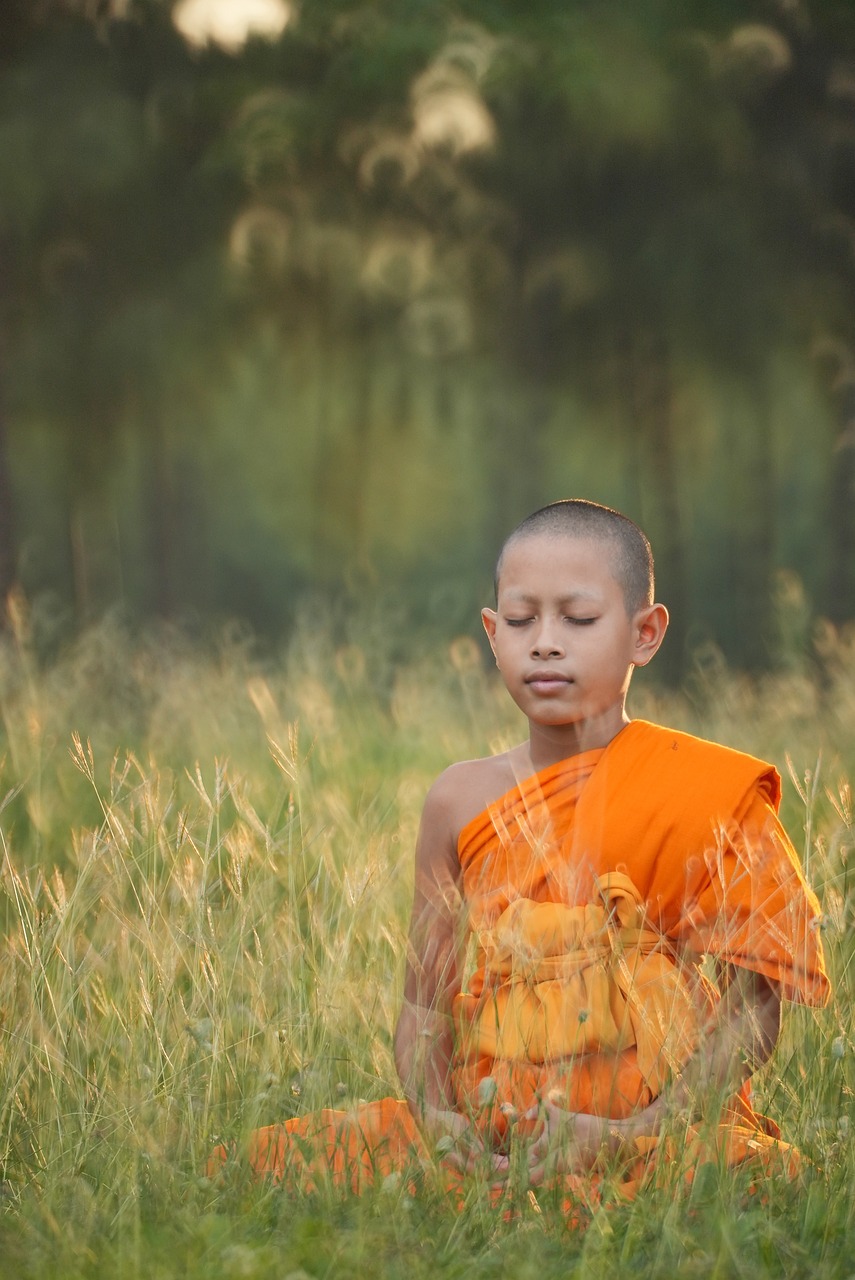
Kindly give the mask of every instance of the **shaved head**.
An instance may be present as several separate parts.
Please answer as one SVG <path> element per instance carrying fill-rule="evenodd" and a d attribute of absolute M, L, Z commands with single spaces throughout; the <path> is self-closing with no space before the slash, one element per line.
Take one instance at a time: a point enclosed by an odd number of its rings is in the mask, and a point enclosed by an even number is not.
<path fill-rule="evenodd" d="M 648 539 L 639 527 L 629 518 L 606 506 L 580 499 L 566 499 L 551 504 L 538 510 L 524 520 L 508 537 L 502 547 L 496 567 L 495 582 L 497 597 L 503 560 L 508 549 L 529 537 L 571 538 L 602 542 L 607 545 L 613 573 L 623 592 L 627 611 L 630 616 L 653 602 L 654 578 L 653 557 Z"/>

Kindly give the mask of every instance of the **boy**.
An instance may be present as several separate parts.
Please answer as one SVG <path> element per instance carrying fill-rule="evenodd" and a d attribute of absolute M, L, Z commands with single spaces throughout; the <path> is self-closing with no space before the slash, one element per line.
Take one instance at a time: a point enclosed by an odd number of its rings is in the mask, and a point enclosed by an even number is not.
<path fill-rule="evenodd" d="M 731 751 L 627 720 L 625 701 L 632 671 L 653 659 L 668 627 L 667 610 L 653 601 L 653 564 L 648 541 L 632 522 L 610 508 L 567 500 L 542 509 L 521 524 L 502 549 L 496 576 L 497 606 L 481 616 L 508 692 L 529 720 L 529 740 L 498 757 L 455 765 L 440 777 L 427 798 L 417 855 L 411 960 L 396 1039 L 397 1063 L 411 1107 L 431 1134 L 455 1138 L 451 1159 L 463 1170 L 486 1156 L 501 1176 L 508 1161 L 454 1104 L 475 1079 L 496 1081 L 506 1108 L 539 1099 L 540 1134 L 528 1150 L 531 1181 L 542 1181 L 550 1155 L 554 1172 L 592 1165 L 603 1146 L 656 1135 L 662 1109 L 684 1106 L 704 1085 L 737 1095 L 752 1069 L 766 1061 L 777 1039 L 781 994 L 819 1004 L 827 1000 L 828 986 L 813 923 L 819 911 L 774 814 L 779 786 L 774 770 Z M 668 1018 L 673 1045 L 664 1038 L 652 1064 L 639 1068 L 639 1037 L 627 1028 L 633 1005 L 599 1038 L 553 1027 L 547 1054 L 530 1046 L 550 1016 L 565 1023 L 575 1008 L 563 990 L 572 964 L 550 945 L 549 929 L 572 927 L 569 908 L 597 900 L 594 883 L 615 872 L 628 875 L 656 936 L 650 954 L 661 960 L 676 949 L 715 956 L 729 981 L 722 1001 L 711 999 L 690 965 L 684 992 L 669 969 L 657 977 L 664 990 L 647 989 L 652 1020 Z M 473 995 L 459 996 L 456 923 L 460 875 L 471 921 L 482 942 Z M 562 920 L 546 912 L 539 939 L 531 936 L 532 909 L 519 901 L 564 907 Z M 595 1114 L 567 1106 L 574 1096 L 596 1103 Z M 590 1025 L 599 1011 L 583 1005 L 575 1015 Z M 741 1127 L 762 1128 L 745 1106 Z M 460 1064 L 456 1043 L 467 1039 L 468 1062 Z M 550 991 L 548 968 L 565 970 Z M 522 982 L 527 1000 L 507 997 Z"/>
<path fill-rule="evenodd" d="M 510 535 L 499 557 L 495 609 L 484 608 L 482 619 L 504 684 L 529 722 L 528 740 L 498 756 L 456 764 L 443 773 L 427 795 L 418 842 L 408 968 L 394 1051 L 406 1098 L 362 1106 L 349 1115 L 328 1111 L 256 1133 L 251 1156 L 254 1169 L 306 1184 L 323 1173 L 356 1187 L 436 1150 L 456 1178 L 481 1167 L 500 1186 L 509 1172 L 508 1134 L 520 1134 L 530 1185 L 561 1178 L 569 1190 L 610 1152 L 622 1160 L 628 1192 L 656 1158 L 662 1116 L 685 1110 L 689 1158 L 765 1159 L 779 1147 L 769 1124 L 753 1114 L 745 1087 L 751 1072 L 768 1058 L 777 1039 L 781 997 L 822 1005 L 829 993 L 816 926 L 820 912 L 776 817 L 780 783 L 774 769 L 748 756 L 627 717 L 624 705 L 632 672 L 652 660 L 665 635 L 669 615 L 653 598 L 653 563 L 647 538 L 630 520 L 607 507 L 570 499 L 535 512 Z M 700 1098 L 727 1100 L 710 1138 L 693 1125 Z M 474 972 L 463 982 L 466 937 L 475 940 Z M 700 970 L 704 955 L 719 974 L 715 990 Z"/>

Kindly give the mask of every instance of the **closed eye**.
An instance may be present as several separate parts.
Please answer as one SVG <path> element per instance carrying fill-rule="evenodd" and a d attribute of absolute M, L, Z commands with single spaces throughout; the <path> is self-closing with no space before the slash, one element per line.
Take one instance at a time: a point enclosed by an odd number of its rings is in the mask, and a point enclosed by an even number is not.
<path fill-rule="evenodd" d="M 596 622 L 598 618 L 592 617 L 581 618 L 569 617 L 565 620 L 576 626 L 585 626 L 590 625 Z"/>
<path fill-rule="evenodd" d="M 506 618 L 505 621 L 508 626 L 515 627 L 521 627 L 532 621 L 534 619 L 528 618 Z"/>

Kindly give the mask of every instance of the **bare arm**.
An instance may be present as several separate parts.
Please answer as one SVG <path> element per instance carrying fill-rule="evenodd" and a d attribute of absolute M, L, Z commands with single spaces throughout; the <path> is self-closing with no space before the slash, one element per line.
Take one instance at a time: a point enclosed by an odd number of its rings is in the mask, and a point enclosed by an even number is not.
<path fill-rule="evenodd" d="M 451 813 L 453 800 L 445 774 L 433 786 L 425 804 L 416 851 L 414 897 L 410 928 L 403 1003 L 395 1036 L 395 1062 L 407 1100 L 417 1120 L 422 1120 L 425 1107 L 450 1108 L 450 1072 L 454 1044 L 450 1005 L 459 987 L 457 946 L 460 923 L 459 867 Z"/>
<path fill-rule="evenodd" d="M 410 1110 L 431 1145 L 453 1166 L 463 1172 L 486 1160 L 497 1177 L 505 1176 L 507 1159 L 485 1150 L 485 1145 L 469 1119 L 457 1111 L 450 1078 L 455 1046 L 451 1004 L 460 987 L 459 958 L 462 923 L 462 907 L 454 800 L 457 781 L 447 773 L 439 778 L 426 799 L 416 852 L 415 881 L 403 1002 L 396 1030 L 394 1047 L 396 1066 Z"/>
<path fill-rule="evenodd" d="M 529 1151 L 530 1181 L 537 1186 L 550 1171 L 589 1169 L 605 1149 L 615 1151 L 628 1139 L 655 1134 L 669 1115 L 688 1113 L 693 1119 L 714 1114 L 771 1055 L 777 1041 L 780 1025 L 780 995 L 775 985 L 751 970 L 730 968 L 715 1026 L 678 1076 L 648 1107 L 624 1120 L 568 1112 L 548 1101 L 540 1109 L 541 1131 Z"/>
<path fill-rule="evenodd" d="M 687 1111 L 694 1115 L 704 1113 L 708 1107 L 734 1096 L 748 1078 L 769 1059 L 776 1045 L 780 1029 L 781 998 L 777 985 L 756 972 L 731 966 L 726 973 L 726 982 L 716 1024 L 677 1078 L 648 1108 L 618 1125 L 627 1136 L 655 1132 L 664 1114 Z"/>

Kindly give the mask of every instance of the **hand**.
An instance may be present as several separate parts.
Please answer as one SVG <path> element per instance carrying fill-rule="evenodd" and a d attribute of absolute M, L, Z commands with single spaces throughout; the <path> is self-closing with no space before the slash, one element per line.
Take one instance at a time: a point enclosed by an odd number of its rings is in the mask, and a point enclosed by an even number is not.
<path fill-rule="evenodd" d="M 422 1112 L 423 1127 L 430 1146 L 442 1157 L 442 1161 L 463 1174 L 488 1169 L 492 1185 L 503 1183 L 507 1178 L 509 1163 L 508 1157 L 491 1150 L 470 1120 L 458 1112 L 426 1106 Z"/>
<path fill-rule="evenodd" d="M 605 1117 L 567 1111 L 547 1099 L 539 1106 L 535 1106 L 525 1113 L 526 1120 L 541 1121 L 541 1131 L 530 1144 L 527 1155 L 529 1181 L 532 1186 L 539 1186 L 549 1177 L 559 1173 L 573 1173 L 588 1172 L 605 1155 L 618 1153 L 626 1140 L 622 1124 Z"/>

